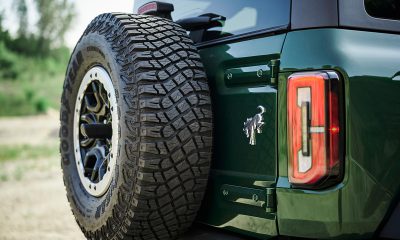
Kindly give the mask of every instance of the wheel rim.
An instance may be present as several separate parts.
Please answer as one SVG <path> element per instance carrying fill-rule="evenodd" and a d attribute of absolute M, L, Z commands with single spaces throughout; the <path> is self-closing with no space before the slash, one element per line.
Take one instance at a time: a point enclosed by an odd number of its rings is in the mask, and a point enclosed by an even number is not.
<path fill-rule="evenodd" d="M 103 195 L 108 189 L 111 183 L 113 174 L 115 170 L 118 141 L 118 127 L 117 104 L 115 92 L 110 76 L 104 68 L 97 66 L 90 69 L 85 75 L 79 88 L 75 105 L 74 122 L 74 126 L 73 130 L 76 165 L 80 180 L 86 191 L 92 196 L 99 197 Z"/>

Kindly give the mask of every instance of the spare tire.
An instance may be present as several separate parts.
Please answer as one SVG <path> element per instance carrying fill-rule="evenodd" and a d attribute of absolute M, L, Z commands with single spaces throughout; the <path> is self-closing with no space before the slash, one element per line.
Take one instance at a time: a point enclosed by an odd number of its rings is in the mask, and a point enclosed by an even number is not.
<path fill-rule="evenodd" d="M 205 72 L 196 47 L 181 27 L 169 20 L 151 16 L 127 14 L 102 14 L 92 21 L 77 44 L 70 59 L 63 88 L 60 115 L 60 149 L 64 182 L 72 211 L 78 224 L 88 239 L 174 239 L 186 230 L 194 221 L 206 188 L 212 152 L 212 131 L 213 127 L 210 94 Z"/>

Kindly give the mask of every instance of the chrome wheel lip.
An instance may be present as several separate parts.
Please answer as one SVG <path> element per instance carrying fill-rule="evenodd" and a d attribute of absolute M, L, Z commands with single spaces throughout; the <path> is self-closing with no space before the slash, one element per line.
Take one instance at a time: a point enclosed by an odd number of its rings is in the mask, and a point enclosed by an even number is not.
<path fill-rule="evenodd" d="M 99 66 L 94 66 L 85 75 L 80 85 L 75 104 L 73 127 L 73 138 L 75 161 L 80 180 L 86 191 L 92 196 L 99 197 L 106 193 L 112 181 L 115 169 L 116 163 L 118 143 L 118 128 L 119 122 L 117 110 L 117 101 L 114 87 L 110 76 L 104 68 Z M 107 92 L 108 100 L 110 104 L 112 123 L 112 134 L 110 154 L 110 159 L 108 165 L 108 169 L 99 182 L 95 183 L 88 178 L 84 176 L 84 168 L 81 153 L 81 149 L 79 137 L 80 131 L 80 115 L 85 92 L 89 84 L 95 80 L 99 81 Z"/>

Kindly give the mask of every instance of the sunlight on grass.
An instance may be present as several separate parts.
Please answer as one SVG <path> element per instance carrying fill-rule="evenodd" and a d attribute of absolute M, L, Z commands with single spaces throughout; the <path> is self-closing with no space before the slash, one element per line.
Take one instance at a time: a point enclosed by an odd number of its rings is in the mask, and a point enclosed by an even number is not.
<path fill-rule="evenodd" d="M 11 161 L 18 160 L 37 159 L 45 157 L 51 157 L 56 156 L 59 154 L 58 147 L 56 146 L 38 146 L 26 145 L 8 146 L 0 145 L 0 163 Z"/>
<path fill-rule="evenodd" d="M 54 167 L 58 165 L 59 167 L 59 162 L 57 161 L 59 152 L 57 145 L 41 145 L 37 146 L 29 145 L 15 145 L 11 146 L 5 145 L 0 145 L 0 183 L 14 180 L 15 181 L 19 181 L 23 178 L 26 173 L 32 171 L 34 168 L 35 170 L 45 172 Z"/>

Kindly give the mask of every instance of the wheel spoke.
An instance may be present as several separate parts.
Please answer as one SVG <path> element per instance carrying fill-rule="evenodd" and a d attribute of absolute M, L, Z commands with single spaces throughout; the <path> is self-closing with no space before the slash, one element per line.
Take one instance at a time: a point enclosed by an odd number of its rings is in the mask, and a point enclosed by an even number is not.
<path fill-rule="evenodd" d="M 92 139 L 87 138 L 80 141 L 80 146 L 83 147 L 90 147 L 94 142 L 94 140 Z"/>
<path fill-rule="evenodd" d="M 81 115 L 80 119 L 81 121 L 82 122 L 89 123 L 89 124 L 97 122 L 96 121 L 96 116 L 92 113 L 89 113 Z"/>
<path fill-rule="evenodd" d="M 107 93 L 103 86 L 101 88 L 100 86 L 99 93 L 99 94 L 101 101 L 103 107 L 107 107 L 107 108 L 109 107 L 108 102 Z"/>
<path fill-rule="evenodd" d="M 90 84 L 92 91 L 87 93 L 85 96 L 85 98 L 86 108 L 90 111 L 94 113 L 96 113 L 100 111 L 102 106 L 101 100 L 100 98 L 97 84 L 94 82 L 93 82 Z"/>
<path fill-rule="evenodd" d="M 104 158 L 103 159 L 99 167 L 98 175 L 99 179 L 102 179 L 106 171 L 109 160 L 110 154 L 109 154 Z"/>

